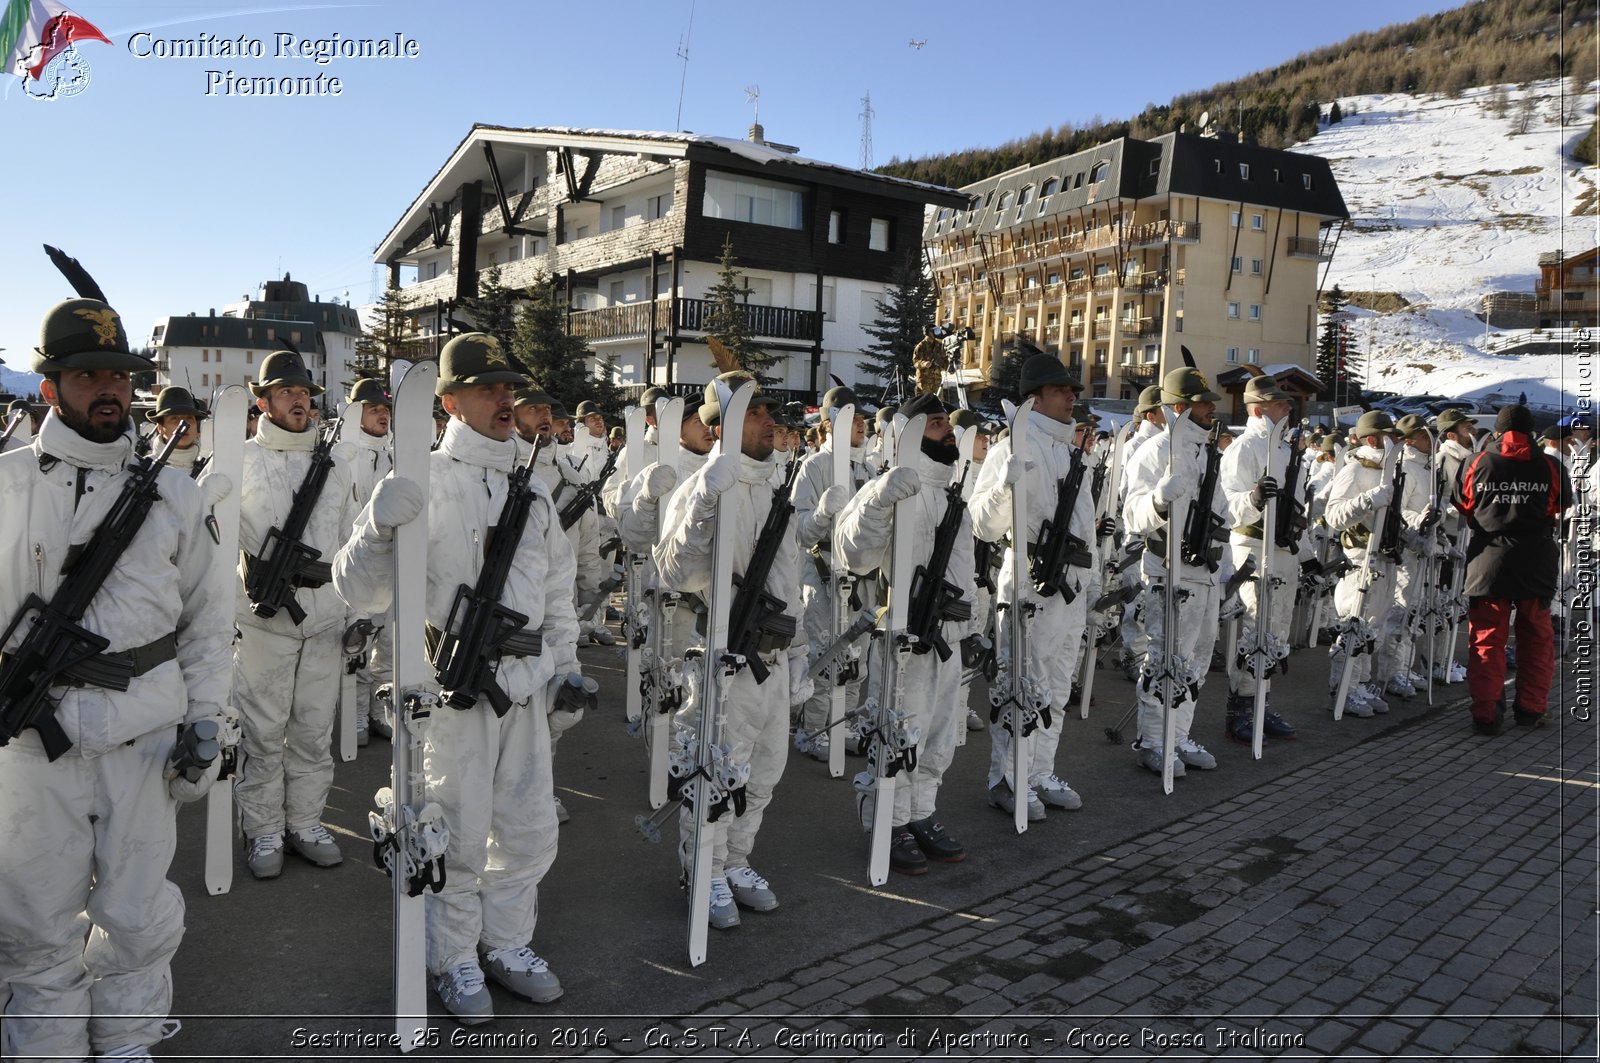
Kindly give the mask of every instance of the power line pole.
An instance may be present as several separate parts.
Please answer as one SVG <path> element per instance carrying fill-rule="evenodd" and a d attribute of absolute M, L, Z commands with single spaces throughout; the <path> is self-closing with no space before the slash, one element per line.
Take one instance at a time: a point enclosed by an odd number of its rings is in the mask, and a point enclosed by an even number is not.
<path fill-rule="evenodd" d="M 872 169 L 873 163 L 873 154 L 871 125 L 874 112 L 870 100 L 870 90 L 862 98 L 862 110 L 859 115 L 862 121 L 862 129 L 860 147 L 860 167 L 863 171 Z"/>

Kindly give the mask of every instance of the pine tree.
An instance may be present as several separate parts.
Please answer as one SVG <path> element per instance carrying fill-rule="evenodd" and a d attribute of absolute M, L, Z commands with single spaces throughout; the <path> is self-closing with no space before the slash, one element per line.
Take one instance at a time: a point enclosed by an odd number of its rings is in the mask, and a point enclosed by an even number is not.
<path fill-rule="evenodd" d="M 1316 374 L 1324 384 L 1318 396 L 1321 401 L 1336 401 L 1345 405 L 1359 400 L 1361 390 L 1355 379 L 1362 362 L 1344 312 L 1349 300 L 1337 284 L 1323 296 L 1323 310 L 1324 322 L 1317 345 Z"/>
<path fill-rule="evenodd" d="M 491 267 L 480 276 L 478 296 L 462 300 L 462 306 L 478 330 L 487 334 L 499 341 L 503 349 L 512 350 L 516 334 L 518 305 L 522 302 L 524 293 L 502 286 L 500 266 L 496 265 Z"/>
<path fill-rule="evenodd" d="M 745 308 L 753 290 L 738 267 L 730 235 L 725 238 L 719 262 L 718 281 L 706 291 L 708 307 L 705 322 L 705 332 L 722 343 L 737 360 L 740 366 L 754 374 L 762 386 L 771 386 L 779 382 L 779 378 L 767 372 L 780 358 L 763 350 L 754 340 Z"/>
<path fill-rule="evenodd" d="M 1329 125 L 1339 124 L 1343 119 L 1343 113 L 1339 102 L 1335 100 L 1330 109 L 1328 117 L 1328 121 Z"/>
<path fill-rule="evenodd" d="M 987 404 L 996 405 L 1001 400 L 1017 403 L 1021 400 L 1019 394 L 1021 369 L 1024 362 L 1033 352 L 1018 348 L 1013 348 L 1003 353 L 991 363 L 984 399 Z"/>
<path fill-rule="evenodd" d="M 369 377 L 388 378 L 389 363 L 396 358 L 413 358 L 412 341 L 408 340 L 410 300 L 398 287 L 388 287 L 373 308 L 371 328 L 356 340 L 354 347 L 354 357 L 345 364 L 355 378 Z"/>
<path fill-rule="evenodd" d="M 862 351 L 859 365 L 864 371 L 884 382 L 886 388 L 899 380 L 901 390 L 908 393 L 915 376 L 912 351 L 924 336 L 926 327 L 933 324 L 936 310 L 936 295 L 931 279 L 923 272 L 919 258 L 909 253 L 895 268 L 883 300 L 876 302 L 877 318 L 862 328 L 875 340 Z"/>
<path fill-rule="evenodd" d="M 608 417 L 620 413 L 623 406 L 622 395 L 615 381 L 616 368 L 615 357 L 595 355 L 584 338 L 570 335 L 565 331 L 567 306 L 561 286 L 553 279 L 541 274 L 527 289 L 528 302 L 517 311 L 510 350 L 528 369 L 539 386 L 566 404 L 570 413 L 581 400 L 592 399 Z M 594 372 L 588 367 L 591 357 L 596 363 Z"/>

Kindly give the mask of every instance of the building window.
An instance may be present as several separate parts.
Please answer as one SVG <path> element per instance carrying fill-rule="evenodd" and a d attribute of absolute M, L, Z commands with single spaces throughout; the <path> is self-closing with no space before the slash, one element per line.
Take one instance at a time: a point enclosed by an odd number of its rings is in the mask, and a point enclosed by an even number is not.
<path fill-rule="evenodd" d="M 1041 189 L 1041 198 L 1047 198 L 1055 193 L 1060 186 L 1059 180 L 1055 178 L 1051 178 L 1045 181 Z"/>
<path fill-rule="evenodd" d="M 1157 364 L 1159 361 L 1159 346 L 1155 344 L 1147 344 L 1144 349 L 1144 362 L 1147 364 Z"/>
<path fill-rule="evenodd" d="M 1312 178 L 1310 174 L 1302 174 L 1302 184 L 1304 190 L 1312 190 L 1313 186 Z"/>
<path fill-rule="evenodd" d="M 1251 228 L 1255 231 L 1264 231 L 1264 217 L 1260 214 L 1251 214 L 1251 222 L 1252 220 Z"/>
<path fill-rule="evenodd" d="M 1121 349 L 1121 364 L 1125 366 L 1129 366 L 1133 364 L 1134 358 L 1134 348 L 1130 345 L 1124 345 Z"/>
<path fill-rule="evenodd" d="M 247 350 L 246 354 L 246 358 L 247 364 L 253 364 L 253 350 Z"/>
<path fill-rule="evenodd" d="M 619 205 L 612 208 L 610 224 L 610 228 L 614 230 L 623 228 L 626 223 L 626 205 Z"/>
<path fill-rule="evenodd" d="M 1091 169 L 1089 179 L 1091 183 L 1097 183 L 1105 178 L 1109 170 L 1109 162 L 1102 160 L 1094 165 Z"/>
<path fill-rule="evenodd" d="M 209 386 L 210 382 L 209 373 L 202 373 L 202 386 Z"/>
<path fill-rule="evenodd" d="M 202 361 L 208 364 L 210 360 L 209 353 L 210 355 L 209 349 L 202 349 Z"/>
<path fill-rule="evenodd" d="M 891 247 L 891 223 L 889 219 L 873 218 L 870 226 L 869 249 L 879 251 L 889 251 Z"/>
<path fill-rule="evenodd" d="M 1037 289 L 1039 286 L 1038 278 L 1034 275 L 1030 275 L 1025 279 L 1024 288 L 1029 289 Z"/>
<path fill-rule="evenodd" d="M 1261 321 L 1261 309 L 1259 304 L 1250 304 L 1248 310 L 1249 320 L 1257 322 Z"/>
<path fill-rule="evenodd" d="M 668 192 L 648 198 L 646 202 L 646 220 L 657 220 L 666 216 L 672 211 L 674 200 L 674 192 L 670 190 Z"/>
<path fill-rule="evenodd" d="M 1263 271 L 1263 260 L 1259 259 L 1251 259 L 1251 273 L 1254 275 L 1261 275 Z"/>
<path fill-rule="evenodd" d="M 1240 179 L 1248 181 L 1250 178 L 1250 167 L 1248 163 L 1241 162 L 1238 165 Z"/>
<path fill-rule="evenodd" d="M 1252 348 L 1247 351 L 1247 360 L 1249 364 L 1256 365 L 1260 364 L 1260 349 L 1256 348 Z"/>
<path fill-rule="evenodd" d="M 1242 256 L 1233 256 L 1231 260 L 1231 272 L 1238 273 L 1242 271 Z"/>
<path fill-rule="evenodd" d="M 1018 195 L 1017 204 L 1019 210 L 1032 200 L 1034 188 L 1031 184 L 1022 188 Z"/>
<path fill-rule="evenodd" d="M 1241 213 L 1238 211 L 1232 211 L 1230 214 L 1230 221 L 1231 227 L 1237 228 L 1240 226 L 1241 218 Z"/>
<path fill-rule="evenodd" d="M 828 223 L 828 243 L 837 245 L 843 243 L 843 233 L 844 227 L 842 211 L 833 210 L 829 212 Z"/>
<path fill-rule="evenodd" d="M 793 229 L 803 229 L 803 196 L 801 190 L 795 187 L 716 171 L 707 171 L 702 212 L 707 217 Z"/>
<path fill-rule="evenodd" d="M 1061 280 L 1060 272 L 1053 272 L 1048 274 L 1048 278 L 1047 283 L 1051 286 L 1059 284 Z"/>
<path fill-rule="evenodd" d="M 1231 301 L 1226 304 L 1226 315 L 1228 319 L 1234 320 L 1238 320 L 1240 316 L 1240 303 Z"/>
<path fill-rule="evenodd" d="M 1103 346 L 1097 346 L 1095 356 L 1095 364 L 1102 365 L 1107 364 L 1107 348 Z"/>
<path fill-rule="evenodd" d="M 1148 172 L 1150 176 L 1158 176 L 1160 169 L 1160 159 L 1158 158 L 1150 160 Z"/>
<path fill-rule="evenodd" d="M 1231 364 L 1236 364 L 1239 360 L 1239 348 L 1235 347 L 1228 347 L 1226 354 L 1226 361 Z"/>

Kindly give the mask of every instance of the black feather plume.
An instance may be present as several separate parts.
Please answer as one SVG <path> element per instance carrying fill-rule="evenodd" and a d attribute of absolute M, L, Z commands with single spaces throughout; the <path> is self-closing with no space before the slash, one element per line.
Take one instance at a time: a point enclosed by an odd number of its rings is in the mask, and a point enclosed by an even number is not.
<path fill-rule="evenodd" d="M 59 249 L 45 244 L 44 249 L 51 260 L 72 286 L 79 296 L 109 303 L 100 287 L 77 260 L 67 255 Z"/>
<path fill-rule="evenodd" d="M 274 341 L 278 348 L 288 351 L 297 355 L 301 355 L 301 353 L 293 342 L 287 338 L 281 337 Z"/>
<path fill-rule="evenodd" d="M 1193 356 L 1189 349 L 1184 345 L 1180 345 L 1180 350 L 1185 366 L 1192 368 L 1196 368 L 1196 364 Z"/>

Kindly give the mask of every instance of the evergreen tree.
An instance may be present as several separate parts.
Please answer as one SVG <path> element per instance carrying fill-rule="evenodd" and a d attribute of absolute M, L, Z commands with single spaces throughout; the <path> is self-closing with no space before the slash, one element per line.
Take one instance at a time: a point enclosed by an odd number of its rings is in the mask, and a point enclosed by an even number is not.
<path fill-rule="evenodd" d="M 730 235 L 725 238 L 719 262 L 718 280 L 706 293 L 708 308 L 704 324 L 706 333 L 721 342 L 736 359 L 742 368 L 754 374 L 763 387 L 778 384 L 779 378 L 767 372 L 780 358 L 763 350 L 755 341 L 750 329 L 746 308 L 753 290 L 738 267 Z"/>
<path fill-rule="evenodd" d="M 1339 124 L 1343 119 L 1343 113 L 1339 103 L 1336 99 L 1329 110 L 1328 121 L 1329 125 Z"/>
<path fill-rule="evenodd" d="M 462 306 L 478 330 L 491 336 L 499 341 L 503 349 L 513 350 L 516 335 L 518 307 L 523 298 L 522 292 L 502 286 L 500 266 L 496 265 L 491 267 L 479 277 L 479 295 L 462 300 Z"/>
<path fill-rule="evenodd" d="M 1323 401 L 1336 401 L 1342 405 L 1359 400 L 1360 388 L 1354 379 L 1361 362 L 1353 337 L 1348 329 L 1344 310 L 1348 303 L 1347 296 L 1337 284 L 1323 296 L 1323 311 L 1324 321 L 1317 345 L 1316 372 L 1323 385 L 1317 397 Z"/>
<path fill-rule="evenodd" d="M 1002 400 L 1014 403 L 1020 402 L 1019 388 L 1022 365 L 1033 352 L 1020 348 L 1012 348 L 1005 351 L 991 363 L 984 398 L 986 403 L 997 405 Z"/>
<path fill-rule="evenodd" d="M 615 381 L 616 367 L 614 355 L 599 356 L 592 352 L 584 338 L 569 335 L 565 330 L 567 315 L 566 301 L 561 286 L 553 279 L 541 274 L 527 290 L 528 302 L 517 311 L 510 350 L 528 369 L 539 386 L 565 403 L 570 411 L 583 399 L 594 400 L 608 417 L 620 413 L 624 404 L 621 392 Z M 592 357 L 596 362 L 592 372 L 588 363 Z"/>
<path fill-rule="evenodd" d="M 413 358 L 412 345 L 408 339 L 410 300 L 399 288 L 388 287 L 372 310 L 372 327 L 356 340 L 353 351 L 354 357 L 345 364 L 355 378 L 374 377 L 387 379 L 390 362 L 396 358 Z"/>
<path fill-rule="evenodd" d="M 899 381 L 902 390 L 908 393 L 915 376 L 912 351 L 923 338 L 925 328 L 933 323 L 936 310 L 936 294 L 930 277 L 926 275 L 917 256 L 908 253 L 892 272 L 885 298 L 876 302 L 877 318 L 862 328 L 874 339 L 861 353 L 860 366 L 867 373 L 883 381 L 886 388 Z"/>

